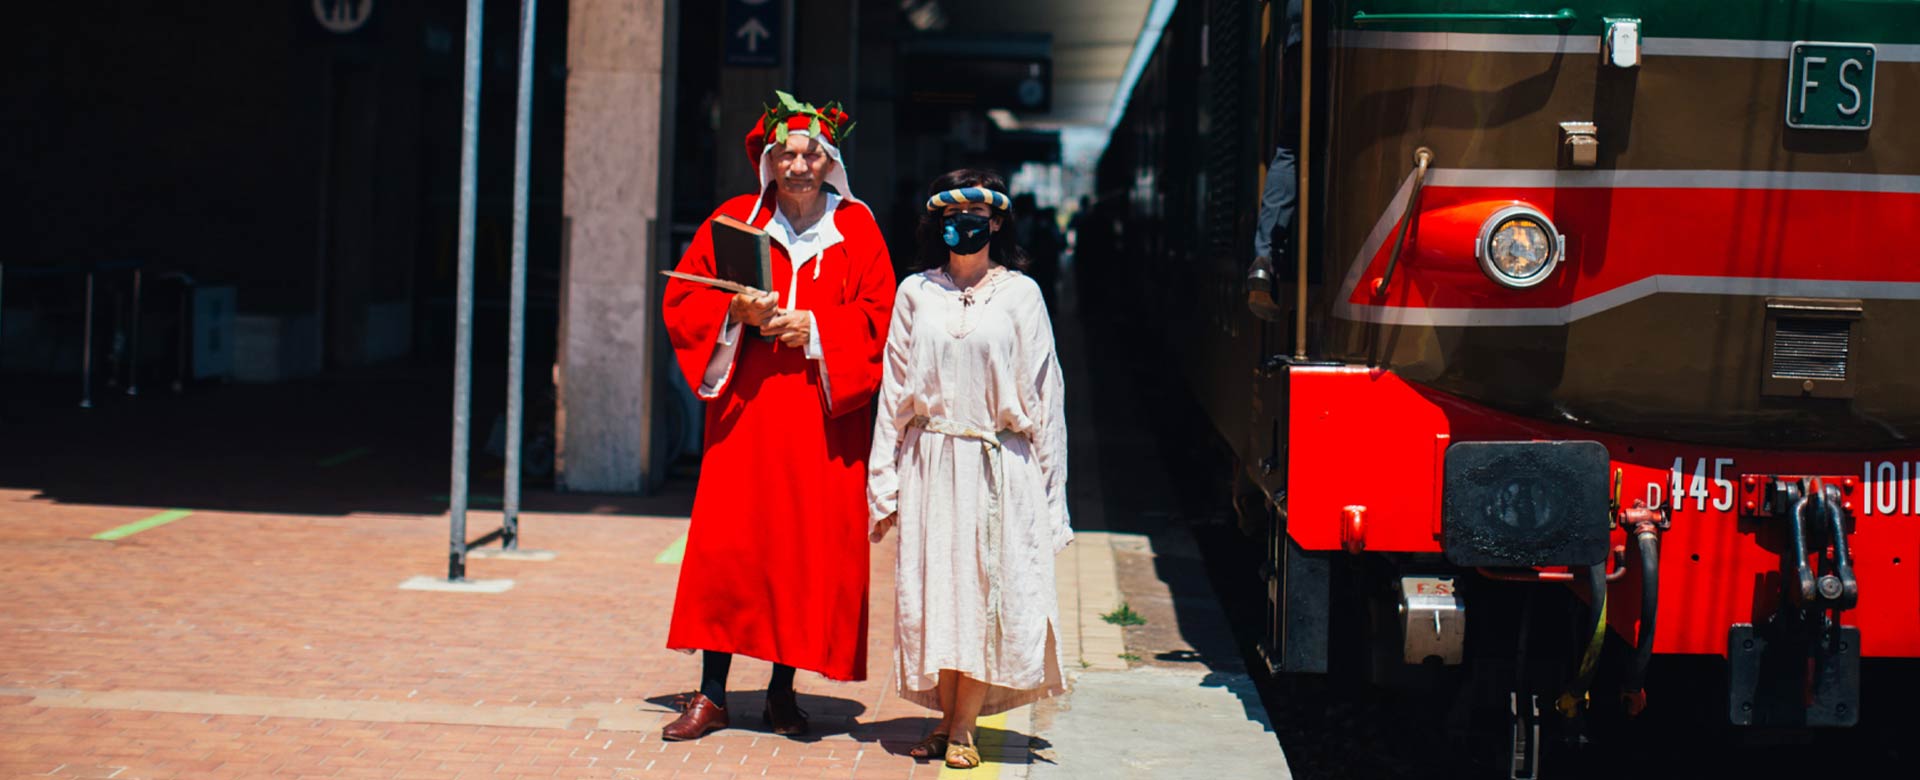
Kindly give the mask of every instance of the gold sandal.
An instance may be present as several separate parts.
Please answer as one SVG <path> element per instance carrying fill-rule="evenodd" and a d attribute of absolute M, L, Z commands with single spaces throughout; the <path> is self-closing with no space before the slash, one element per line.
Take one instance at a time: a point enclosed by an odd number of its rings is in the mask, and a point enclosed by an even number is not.
<path fill-rule="evenodd" d="M 949 744 L 949 735 L 945 733 L 934 732 L 912 746 L 907 750 L 907 755 L 917 760 L 931 759 L 942 757 L 946 754 Z"/>
<path fill-rule="evenodd" d="M 950 743 L 945 754 L 945 766 L 956 769 L 970 769 L 980 766 L 982 762 L 982 757 L 975 745 L 956 743 Z"/>

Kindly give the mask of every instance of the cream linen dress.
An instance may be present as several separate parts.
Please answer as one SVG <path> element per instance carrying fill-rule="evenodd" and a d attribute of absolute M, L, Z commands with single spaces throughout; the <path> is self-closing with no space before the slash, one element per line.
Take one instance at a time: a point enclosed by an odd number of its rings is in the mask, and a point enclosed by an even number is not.
<path fill-rule="evenodd" d="M 897 606 L 893 663 L 903 697 L 936 710 L 939 671 L 953 668 L 990 685 L 981 714 L 995 714 L 1065 690 L 1056 626 L 1059 620 L 1054 557 L 1073 539 L 1065 497 L 1067 458 L 1062 379 L 1048 317 L 1038 284 L 1024 274 L 997 268 L 970 290 L 961 291 L 939 270 L 911 275 L 899 285 L 890 326 L 871 457 L 868 495 L 872 526 L 897 510 L 900 549 L 896 569 Z"/>

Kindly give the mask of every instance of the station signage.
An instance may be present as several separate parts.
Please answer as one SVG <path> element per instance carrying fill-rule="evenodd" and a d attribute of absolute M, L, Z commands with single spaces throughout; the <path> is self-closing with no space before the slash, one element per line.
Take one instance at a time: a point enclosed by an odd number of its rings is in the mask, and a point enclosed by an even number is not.
<path fill-rule="evenodd" d="M 373 13 L 374 0 L 311 0 L 310 6 L 315 20 L 327 31 L 338 34 L 351 34 L 363 28 Z"/>
<path fill-rule="evenodd" d="M 1787 94 L 1786 122 L 1789 127 L 1799 129 L 1865 130 L 1871 127 L 1875 78 L 1875 46 L 1868 44 L 1799 41 L 1792 44 Z"/>
<path fill-rule="evenodd" d="M 724 20 L 725 26 L 724 65 L 732 67 L 776 67 L 782 64 L 782 3 L 771 0 L 726 0 Z"/>

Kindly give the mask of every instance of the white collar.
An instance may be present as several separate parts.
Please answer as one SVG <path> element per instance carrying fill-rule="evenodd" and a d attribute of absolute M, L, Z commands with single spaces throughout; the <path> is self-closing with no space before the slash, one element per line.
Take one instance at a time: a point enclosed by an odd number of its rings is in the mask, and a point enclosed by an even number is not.
<path fill-rule="evenodd" d="M 820 255 L 827 249 L 843 240 L 842 234 L 838 231 L 834 221 L 834 213 L 841 199 L 836 193 L 828 192 L 824 211 L 819 220 L 804 233 L 796 233 L 786 216 L 776 205 L 772 221 L 767 225 L 766 232 L 788 250 L 792 267 L 796 272 L 810 260 Z M 819 267 L 817 263 L 813 275 L 818 279 Z"/>

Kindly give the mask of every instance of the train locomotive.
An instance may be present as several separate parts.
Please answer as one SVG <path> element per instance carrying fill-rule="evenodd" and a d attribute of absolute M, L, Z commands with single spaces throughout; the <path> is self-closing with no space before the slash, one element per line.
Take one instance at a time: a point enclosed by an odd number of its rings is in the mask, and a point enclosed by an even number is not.
<path fill-rule="evenodd" d="M 1730 727 L 1826 728 L 1860 724 L 1863 660 L 1920 658 L 1920 266 L 1920 47 L 1920 4 L 1841 0 L 1665 1 L 1200 0 L 1175 9 L 1098 166 L 1095 249 L 1111 257 L 1111 294 L 1142 303 L 1179 348 L 1169 352 L 1236 463 L 1243 530 L 1266 540 L 1270 617 L 1260 649 L 1274 673 L 1323 674 L 1359 647 L 1375 667 L 1500 667 L 1493 699 L 1511 725 L 1512 777 L 1537 773 L 1542 729 L 1563 731 L 1600 715 L 1629 719 L 1661 701 L 1646 690 L 1646 669 L 1662 656 L 1712 659 Z M 1280 225 L 1270 262 L 1253 263 L 1252 243 L 1270 176 L 1289 176 L 1298 210 Z"/>

